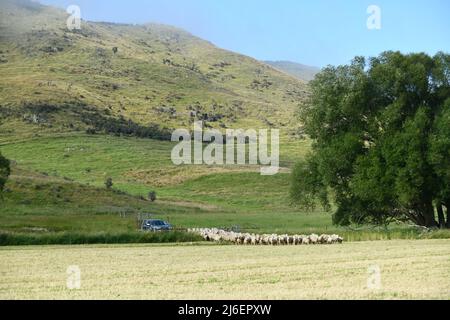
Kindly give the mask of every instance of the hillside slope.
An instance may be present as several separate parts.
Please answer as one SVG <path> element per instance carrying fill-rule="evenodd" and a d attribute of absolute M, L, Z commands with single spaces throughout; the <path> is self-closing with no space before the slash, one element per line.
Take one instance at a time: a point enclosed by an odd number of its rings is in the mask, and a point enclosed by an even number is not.
<path fill-rule="evenodd" d="M 320 70 L 319 68 L 305 65 L 289 61 L 263 61 L 267 64 L 294 77 L 304 81 L 309 81 L 313 80 L 315 76 Z"/>
<path fill-rule="evenodd" d="M 169 128 L 188 127 L 193 120 L 205 120 L 210 126 L 220 128 L 233 127 L 272 126 L 291 129 L 296 126 L 292 116 L 295 109 L 307 92 L 307 83 L 295 79 L 251 58 L 221 49 L 182 30 L 167 26 L 151 24 L 145 25 L 130 25 L 106 23 L 82 22 L 81 30 L 69 31 L 66 25 L 68 14 L 61 10 L 26 0 L 0 0 L 0 121 L 0 135 L 14 136 L 46 131 L 57 132 L 84 130 L 110 119 L 130 120 L 144 126 L 160 122 Z"/>
<path fill-rule="evenodd" d="M 258 166 L 176 166 L 169 160 L 173 146 L 171 142 L 140 138 L 159 138 L 153 135 L 154 124 L 168 128 L 191 127 L 193 120 L 204 120 L 208 126 L 219 128 L 264 128 L 273 127 L 281 129 L 280 161 L 282 167 L 290 167 L 309 150 L 310 141 L 296 139 L 297 125 L 293 112 L 307 93 L 307 84 L 254 59 L 221 49 L 184 31 L 172 27 L 152 24 L 140 26 L 83 21 L 81 30 L 69 31 L 66 25 L 67 14 L 62 10 L 25 0 L 0 0 L 0 151 L 15 164 L 0 211 L 0 231 L 24 233 L 46 232 L 127 232 L 136 230 L 136 211 L 150 212 L 181 227 L 228 227 L 239 225 L 246 229 L 276 232 L 293 231 L 305 227 L 305 234 L 317 220 L 322 228 L 330 226 L 329 216 L 321 212 L 297 220 L 297 210 L 290 207 L 287 200 L 289 184 L 287 168 L 275 177 L 261 177 Z M 157 191 L 156 203 L 142 200 L 151 191 Z M 112 177 L 114 191 L 104 190 L 104 181 Z M 138 136 L 124 138 L 123 133 Z M 116 136 L 92 133 L 112 133 Z M 130 213 L 125 219 L 120 213 Z M 273 221 L 273 214 L 281 216 Z"/>
<path fill-rule="evenodd" d="M 13 161 L 13 170 L 0 205 L 0 239 L 2 231 L 11 231 L 21 233 L 50 232 L 127 232 L 136 230 L 136 212 L 151 213 L 160 219 L 168 220 L 178 227 L 221 227 L 230 228 L 237 225 L 247 230 L 284 233 L 293 232 L 310 233 L 313 226 L 323 229 L 332 227 L 329 214 L 319 211 L 305 215 L 299 215 L 298 210 L 290 206 L 288 201 L 289 173 L 284 171 L 274 176 L 261 176 L 257 168 L 250 166 L 174 166 L 170 159 L 171 142 L 129 137 L 77 134 L 72 136 L 50 137 L 41 137 L 0 145 L 1 153 Z M 158 193 L 156 202 L 144 201 L 150 191 Z M 113 182 L 113 191 L 105 189 L 104 181 L 110 176 Z M 305 141 L 304 149 L 309 149 Z"/>

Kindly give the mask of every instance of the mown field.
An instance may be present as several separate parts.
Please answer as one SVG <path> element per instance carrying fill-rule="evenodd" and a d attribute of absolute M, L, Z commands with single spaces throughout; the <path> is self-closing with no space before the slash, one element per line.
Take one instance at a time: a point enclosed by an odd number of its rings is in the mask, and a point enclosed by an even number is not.
<path fill-rule="evenodd" d="M 273 247 L 255 247 L 200 245 L 158 245 L 90 246 L 6 247 L 0 248 L 0 299 L 183 299 L 187 297 L 191 299 L 450 299 L 450 278 L 445 276 L 450 268 L 450 240 L 426 240 L 420 241 L 396 240 L 394 241 L 358 242 L 329 246 Z M 80 290 L 68 290 L 66 269 L 70 266 L 78 266 L 81 272 Z M 371 281 L 373 266 L 380 267 L 380 282 Z"/>

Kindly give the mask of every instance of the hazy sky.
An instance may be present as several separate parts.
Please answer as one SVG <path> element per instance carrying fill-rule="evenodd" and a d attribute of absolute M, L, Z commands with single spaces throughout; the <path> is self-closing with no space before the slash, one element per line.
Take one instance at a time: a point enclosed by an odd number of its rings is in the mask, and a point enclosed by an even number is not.
<path fill-rule="evenodd" d="M 157 22 L 180 27 L 223 48 L 245 54 L 261 60 L 289 60 L 320 67 L 330 64 L 346 64 L 356 55 L 372 56 L 386 50 L 399 50 L 403 52 L 423 51 L 433 54 L 438 51 L 450 52 L 450 0 L 245 0 L 57 0 L 41 0 L 40 2 L 65 8 L 72 4 L 80 5 L 82 18 L 86 20 L 131 23 Z M 377 5 L 381 10 L 381 30 L 368 30 L 367 25 L 368 15 L 367 8 L 371 5 Z"/>

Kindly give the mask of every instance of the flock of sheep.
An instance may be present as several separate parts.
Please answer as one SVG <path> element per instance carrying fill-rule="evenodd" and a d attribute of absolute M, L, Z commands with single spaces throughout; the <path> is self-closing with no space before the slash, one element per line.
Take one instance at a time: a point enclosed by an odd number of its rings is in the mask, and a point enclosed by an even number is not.
<path fill-rule="evenodd" d="M 337 235 L 320 235 L 313 234 L 308 236 L 304 235 L 278 235 L 274 234 L 270 235 L 267 234 L 263 235 L 244 233 L 230 232 L 219 229 L 196 228 L 187 230 L 189 232 L 201 235 L 205 241 L 222 242 L 228 242 L 240 245 L 298 245 L 321 244 L 334 244 L 343 242 L 343 238 Z"/>

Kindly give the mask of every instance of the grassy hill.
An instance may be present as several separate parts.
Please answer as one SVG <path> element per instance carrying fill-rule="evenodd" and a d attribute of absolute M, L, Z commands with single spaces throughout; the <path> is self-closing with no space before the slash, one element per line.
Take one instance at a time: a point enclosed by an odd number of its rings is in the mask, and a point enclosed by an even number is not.
<path fill-rule="evenodd" d="M 13 174 L 7 184 L 0 212 L 0 245 L 2 232 L 12 232 L 20 237 L 33 235 L 32 241 L 43 238 L 50 243 L 55 240 L 45 238 L 50 236 L 92 237 L 99 232 L 115 234 L 120 233 L 133 234 L 137 229 L 136 219 L 138 213 L 153 213 L 156 217 L 168 220 L 179 228 L 196 227 L 219 227 L 228 228 L 238 226 L 247 231 L 261 233 L 339 233 L 349 240 L 359 240 L 401 238 L 414 238 L 420 236 L 417 230 L 394 225 L 388 232 L 364 227 L 358 231 L 332 226 L 330 214 L 320 211 L 302 211 L 290 206 L 288 197 L 289 185 L 289 172 L 285 170 L 276 176 L 261 176 L 255 167 L 206 167 L 189 166 L 177 167 L 172 164 L 168 155 L 173 144 L 169 142 L 113 136 L 76 134 L 70 136 L 42 137 L 0 145 L 2 153 L 14 160 Z M 157 191 L 157 199 L 154 203 L 145 200 L 145 195 L 150 191 Z M 104 189 L 105 177 L 112 177 L 114 184 L 112 191 Z M 448 237 L 448 234 L 435 234 L 436 237 Z"/>
<path fill-rule="evenodd" d="M 263 61 L 267 64 L 294 77 L 304 81 L 309 81 L 313 80 L 315 76 L 320 70 L 319 68 L 305 65 L 293 62 L 287 61 Z"/>
<path fill-rule="evenodd" d="M 217 226 L 230 227 L 238 225 L 249 230 L 275 230 L 287 232 L 316 226 L 331 227 L 329 214 L 319 212 L 301 217 L 296 209 L 291 207 L 288 200 L 289 174 L 287 170 L 275 176 L 260 176 L 259 167 L 235 166 L 174 166 L 169 158 L 173 142 L 102 135 L 77 134 L 72 136 L 40 137 L 23 141 L 17 141 L 0 145 L 1 152 L 10 159 L 14 159 L 13 174 L 8 184 L 0 216 L 0 225 L 8 230 L 44 228 L 54 231 L 64 231 L 81 228 L 86 231 L 105 230 L 125 231 L 136 228 L 136 212 L 149 212 L 170 220 L 180 227 L 212 227 Z M 104 183 L 107 177 L 112 177 L 116 192 L 105 191 Z M 150 191 L 156 191 L 158 199 L 155 203 L 143 200 Z M 125 220 L 118 217 L 124 212 L 130 215 Z M 298 150 L 309 148 L 306 140 L 305 145 Z M 90 220 L 91 214 L 96 219 Z"/>
<path fill-rule="evenodd" d="M 24 236 L 18 243 L 26 243 L 28 234 L 39 238 L 52 243 L 67 240 L 67 234 L 84 237 L 94 237 L 94 241 L 155 241 L 135 234 L 137 213 L 148 212 L 173 223 L 178 227 L 230 227 L 238 225 L 250 232 L 287 233 L 338 232 L 350 240 L 417 236 L 416 232 L 402 228 L 391 233 L 353 232 L 332 226 L 330 214 L 322 212 L 303 212 L 291 206 L 288 199 L 290 167 L 309 152 L 311 141 L 299 139 L 300 127 L 295 117 L 297 106 L 307 94 L 307 84 L 254 59 L 217 48 L 212 44 L 173 27 L 150 24 L 137 26 L 83 21 L 81 30 L 69 31 L 66 27 L 67 15 L 64 11 L 25 0 L 0 0 L 0 152 L 13 161 L 13 172 L 0 206 L 0 245 L 2 232 Z M 161 139 L 167 132 L 163 128 L 190 127 L 194 120 L 204 120 L 208 126 L 218 128 L 279 128 L 281 132 L 281 173 L 275 176 L 263 177 L 255 166 L 174 166 L 169 158 L 174 144 Z M 98 232 L 131 234 L 123 238 L 116 236 L 95 238 Z M 144 199 L 149 191 L 157 191 L 157 201 L 153 203 Z M 114 182 L 113 190 L 106 190 L 104 183 L 110 176 Z"/>
<path fill-rule="evenodd" d="M 194 119 L 204 119 L 209 126 L 218 128 L 233 127 L 271 127 L 284 128 L 287 135 L 298 126 L 292 116 L 299 102 L 304 98 L 307 91 L 306 84 L 251 58 L 221 49 L 180 29 L 162 25 L 130 25 L 82 21 L 81 30 L 68 30 L 66 26 L 68 15 L 64 11 L 26 0 L 0 0 L 0 92 L 0 126 L 1 138 L 13 136 L 31 136 L 38 132 L 51 134 L 84 129 L 97 126 L 88 119 L 127 119 L 144 126 L 163 123 L 167 128 L 189 127 Z"/>
<path fill-rule="evenodd" d="M 281 160 L 283 166 L 288 167 L 305 154 L 309 147 L 309 140 L 297 140 L 298 126 L 293 113 L 307 92 L 307 85 L 254 59 L 221 49 L 180 29 L 161 25 L 130 25 L 82 21 L 81 30 L 69 31 L 66 26 L 67 14 L 62 10 L 25 0 L 0 0 L 0 151 L 15 163 L 0 212 L 0 230 L 19 233 L 50 232 L 130 232 L 136 229 L 136 215 L 140 212 L 151 212 L 182 227 L 240 226 L 255 230 L 292 230 L 311 225 L 312 217 L 292 223 L 297 213 L 287 202 L 289 169 L 285 168 L 280 176 L 263 178 L 258 171 L 259 167 L 235 166 L 174 166 L 169 159 L 173 143 L 129 136 L 155 137 L 153 133 L 164 132 L 161 128 L 190 128 L 194 120 L 203 120 L 209 128 L 280 128 L 282 137 Z M 154 203 L 144 200 L 149 191 L 157 191 L 158 200 Z M 114 180 L 114 191 L 106 190 L 103 183 L 108 176 Z M 329 217 L 321 214 L 320 225 L 329 225 Z M 281 217 L 277 223 L 273 223 L 274 212 Z"/>

